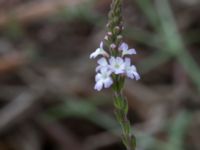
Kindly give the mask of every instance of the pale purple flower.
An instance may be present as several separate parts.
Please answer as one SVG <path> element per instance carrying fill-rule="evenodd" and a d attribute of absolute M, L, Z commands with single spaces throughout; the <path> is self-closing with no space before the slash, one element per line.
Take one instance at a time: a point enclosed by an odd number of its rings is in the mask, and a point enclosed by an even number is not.
<path fill-rule="evenodd" d="M 109 88 L 113 83 L 113 81 L 110 75 L 113 73 L 109 70 L 105 68 L 103 68 L 100 70 L 100 73 L 97 73 L 96 77 L 95 75 L 95 79 L 96 83 L 94 89 L 98 91 L 100 91 L 103 87 L 105 88 Z"/>
<path fill-rule="evenodd" d="M 129 49 L 128 45 L 124 42 L 120 45 L 119 50 L 120 51 L 122 51 L 122 56 L 127 55 L 129 55 L 136 54 L 136 50 L 134 49 Z"/>
<path fill-rule="evenodd" d="M 109 55 L 103 48 L 103 42 L 101 42 L 100 45 L 100 47 L 96 49 L 93 53 L 90 54 L 90 59 L 95 58 L 100 55 L 107 57 L 109 57 Z"/>
<path fill-rule="evenodd" d="M 140 79 L 140 76 L 137 71 L 135 66 L 130 64 L 132 63 L 131 62 L 130 58 L 125 58 L 125 63 L 124 61 L 125 65 L 125 73 L 127 76 L 128 77 L 132 79 L 136 78 L 134 79 L 138 80 Z"/>
<path fill-rule="evenodd" d="M 106 59 L 106 58 L 103 57 L 101 58 L 97 61 L 98 65 L 96 68 L 96 72 L 104 68 L 108 69 L 109 67 L 109 65 Z"/>
<path fill-rule="evenodd" d="M 125 65 L 123 59 L 120 57 L 118 57 L 114 58 L 116 57 L 111 57 L 109 60 L 110 65 L 110 69 L 111 69 L 113 73 L 117 74 L 121 74 L 124 73 Z"/>

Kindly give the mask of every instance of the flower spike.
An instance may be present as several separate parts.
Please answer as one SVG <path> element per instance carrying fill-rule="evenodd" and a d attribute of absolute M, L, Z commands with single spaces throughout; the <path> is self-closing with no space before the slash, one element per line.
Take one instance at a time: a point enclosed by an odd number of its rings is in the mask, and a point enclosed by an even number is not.
<path fill-rule="evenodd" d="M 116 115 L 117 120 L 121 126 L 123 137 L 122 139 L 127 150 L 136 150 L 136 141 L 135 137 L 131 131 L 131 126 L 130 122 L 127 117 L 128 109 L 128 103 L 126 99 L 123 95 L 123 91 L 124 83 L 126 77 L 132 79 L 139 80 L 140 76 L 134 64 L 132 66 L 131 59 L 125 55 L 131 55 L 136 54 L 136 49 L 129 49 L 128 44 L 123 41 L 122 31 L 124 29 L 122 21 L 122 14 L 121 10 L 122 4 L 122 0 L 112 0 L 111 9 L 109 13 L 109 20 L 107 26 L 108 30 L 104 39 L 106 42 L 105 50 L 103 42 L 101 42 L 99 47 L 90 55 L 90 59 L 95 58 L 98 56 L 102 56 L 97 62 L 98 66 L 96 68 L 95 84 L 94 89 L 100 92 L 104 88 L 112 87 L 114 94 L 115 99 L 114 103 Z M 107 53 L 110 52 L 110 55 Z"/>

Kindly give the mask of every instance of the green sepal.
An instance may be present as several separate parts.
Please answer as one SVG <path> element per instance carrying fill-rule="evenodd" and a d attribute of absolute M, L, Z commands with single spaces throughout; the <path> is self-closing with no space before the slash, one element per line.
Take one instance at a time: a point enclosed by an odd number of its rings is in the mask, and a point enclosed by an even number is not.
<path fill-rule="evenodd" d="M 123 107 L 123 102 L 120 97 L 115 97 L 114 104 L 115 108 L 118 109 L 122 109 Z"/>
<path fill-rule="evenodd" d="M 135 150 L 136 146 L 136 139 L 134 135 L 131 135 L 131 145 L 132 149 L 134 149 Z"/>
<path fill-rule="evenodd" d="M 125 122 L 123 126 L 124 130 L 123 128 L 125 135 L 129 135 L 131 131 L 131 126 L 129 122 L 127 120 L 126 124 Z"/>
<path fill-rule="evenodd" d="M 127 100 L 124 98 L 123 99 L 123 108 L 122 108 L 124 112 L 124 114 L 126 114 L 127 116 L 129 109 L 129 108 Z"/>
<path fill-rule="evenodd" d="M 115 113 L 117 121 L 119 122 L 122 127 L 123 118 L 123 115 L 121 114 L 122 113 L 116 110 Z"/>
<path fill-rule="evenodd" d="M 128 145 L 128 141 L 126 137 L 124 136 L 122 136 L 122 141 L 123 143 L 126 147 L 127 148 L 129 144 Z"/>

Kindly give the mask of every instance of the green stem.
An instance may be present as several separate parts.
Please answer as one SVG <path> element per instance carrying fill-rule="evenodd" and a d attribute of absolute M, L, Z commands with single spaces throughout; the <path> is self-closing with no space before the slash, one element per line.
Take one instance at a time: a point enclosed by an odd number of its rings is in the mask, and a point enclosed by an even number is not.
<path fill-rule="evenodd" d="M 135 137 L 132 133 L 131 130 L 131 126 L 130 122 L 127 117 L 128 111 L 128 103 L 126 99 L 124 97 L 121 90 L 117 91 L 115 91 L 115 99 L 114 103 L 115 107 L 115 111 L 116 117 L 121 127 L 122 131 L 122 138 L 123 142 L 127 149 L 128 150 L 135 150 L 136 146 L 136 141 Z"/>

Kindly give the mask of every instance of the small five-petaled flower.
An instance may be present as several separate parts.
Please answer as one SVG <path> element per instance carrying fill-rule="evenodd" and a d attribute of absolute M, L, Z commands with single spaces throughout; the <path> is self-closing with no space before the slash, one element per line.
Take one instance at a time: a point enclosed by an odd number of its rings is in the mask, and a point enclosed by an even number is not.
<path fill-rule="evenodd" d="M 96 68 L 96 71 L 97 73 L 95 77 L 96 85 L 95 83 L 94 89 L 100 91 L 103 87 L 105 88 L 109 88 L 113 83 L 112 74 L 119 75 L 127 76 L 127 77 L 132 79 L 139 80 L 140 78 L 140 76 L 137 71 L 135 66 L 133 65 L 131 65 L 131 59 L 124 55 L 129 55 L 136 54 L 136 53 L 135 49 L 129 49 L 127 44 L 123 42 L 120 46 L 119 45 L 118 51 L 120 54 L 120 56 L 114 57 L 115 56 L 110 56 L 108 52 L 105 51 L 103 47 L 103 42 L 101 42 L 100 45 L 100 47 L 95 50 L 90 56 L 91 60 L 92 58 L 96 58 L 98 56 L 102 56 L 102 58 L 101 58 L 97 61 L 98 65 Z"/>

